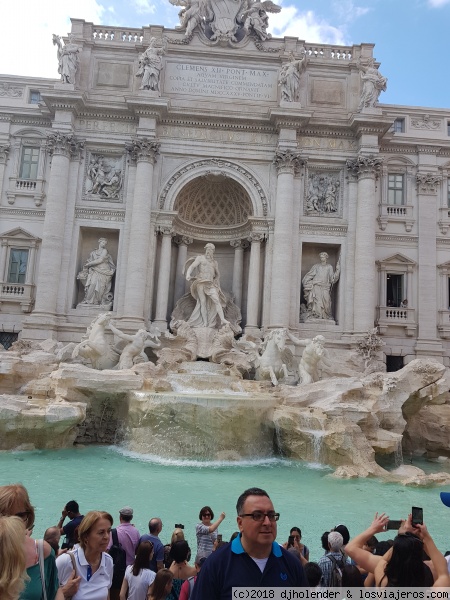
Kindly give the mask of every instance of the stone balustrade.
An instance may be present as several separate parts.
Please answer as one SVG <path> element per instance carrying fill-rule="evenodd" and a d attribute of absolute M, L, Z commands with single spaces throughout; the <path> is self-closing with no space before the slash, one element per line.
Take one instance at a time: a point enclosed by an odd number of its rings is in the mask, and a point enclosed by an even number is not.
<path fill-rule="evenodd" d="M 339 60 L 350 61 L 354 58 L 353 55 L 353 48 L 349 47 L 348 48 L 342 47 L 327 46 L 325 45 L 318 46 L 310 44 L 305 44 L 306 56 L 313 58 L 318 58 Z"/>
<path fill-rule="evenodd" d="M 450 310 L 440 310 L 438 320 L 438 330 L 441 337 L 446 339 L 450 339 Z"/>
<path fill-rule="evenodd" d="M 415 309 L 411 308 L 381 306 L 377 306 L 377 326 L 378 324 L 380 334 L 385 334 L 389 326 L 404 327 L 408 336 L 414 335 L 417 328 Z"/>
<path fill-rule="evenodd" d="M 143 41 L 143 34 L 142 29 L 128 29 L 109 27 L 108 28 L 95 26 L 92 30 L 92 38 L 96 40 L 110 41 L 119 42 L 134 43 Z"/>
<path fill-rule="evenodd" d="M 37 186 L 37 181 L 35 180 L 27 179 L 21 180 L 23 179 L 18 179 L 16 182 L 16 189 L 21 191 L 25 190 L 26 191 L 35 191 Z"/>
<path fill-rule="evenodd" d="M 382 232 L 386 229 L 388 222 L 403 222 L 405 226 L 406 231 L 410 232 L 415 221 L 414 217 L 413 206 L 411 205 L 402 205 L 380 204 L 380 211 L 378 219 L 379 225 Z"/>
<path fill-rule="evenodd" d="M 30 312 L 34 299 L 35 285 L 33 284 L 12 283 L 8 282 L 2 282 L 0 285 L 0 303 L 6 302 L 19 304 L 23 312 Z"/>

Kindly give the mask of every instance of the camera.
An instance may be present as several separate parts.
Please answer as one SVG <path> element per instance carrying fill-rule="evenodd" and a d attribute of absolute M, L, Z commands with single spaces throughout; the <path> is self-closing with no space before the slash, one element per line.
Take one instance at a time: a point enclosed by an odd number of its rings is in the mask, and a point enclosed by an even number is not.
<path fill-rule="evenodd" d="M 184 525 L 182 524 L 175 524 L 174 528 L 175 526 L 175 528 L 184 529 Z"/>
<path fill-rule="evenodd" d="M 218 534 L 217 537 L 217 541 L 218 543 L 222 542 L 222 534 Z"/>

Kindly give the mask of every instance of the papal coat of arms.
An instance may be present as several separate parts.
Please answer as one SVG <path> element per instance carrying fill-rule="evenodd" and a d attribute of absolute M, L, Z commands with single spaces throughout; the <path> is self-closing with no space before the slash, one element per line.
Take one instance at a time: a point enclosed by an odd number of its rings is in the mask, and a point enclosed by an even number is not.
<path fill-rule="evenodd" d="M 249 36 L 254 36 L 259 41 L 264 41 L 271 37 L 267 30 L 269 17 L 267 13 L 280 13 L 281 7 L 268 0 L 261 1 L 249 0 L 169 0 L 171 4 L 183 7 L 179 13 L 180 23 L 178 28 L 185 31 L 185 37 L 191 38 L 195 29 L 199 26 L 208 39 L 213 42 L 226 42 L 237 43 Z"/>

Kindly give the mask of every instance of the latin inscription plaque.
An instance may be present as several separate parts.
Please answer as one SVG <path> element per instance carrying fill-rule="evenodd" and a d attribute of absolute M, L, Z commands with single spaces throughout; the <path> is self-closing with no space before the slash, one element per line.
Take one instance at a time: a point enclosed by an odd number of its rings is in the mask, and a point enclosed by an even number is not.
<path fill-rule="evenodd" d="M 167 62 L 165 69 L 164 93 L 168 93 L 215 97 L 220 98 L 235 98 L 244 100 L 277 101 L 277 69 L 260 69 L 181 63 Z"/>

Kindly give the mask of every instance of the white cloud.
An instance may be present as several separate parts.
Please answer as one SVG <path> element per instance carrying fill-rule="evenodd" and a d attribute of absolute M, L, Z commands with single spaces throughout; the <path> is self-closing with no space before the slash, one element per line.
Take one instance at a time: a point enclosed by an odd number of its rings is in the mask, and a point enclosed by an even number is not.
<path fill-rule="evenodd" d="M 345 36 L 344 31 L 336 27 L 332 26 L 324 20 L 317 17 L 313 11 L 301 12 L 294 6 L 283 6 L 282 11 L 277 14 L 271 14 L 269 19 L 270 31 L 276 37 L 293 36 L 310 43 L 317 43 L 346 45 Z"/>
<path fill-rule="evenodd" d="M 450 4 L 450 0 L 428 0 L 428 4 L 433 8 L 439 8 L 448 4 Z"/>
<path fill-rule="evenodd" d="M 133 0 L 133 4 L 135 7 L 138 14 L 143 14 L 147 13 L 152 14 L 155 12 L 155 7 L 152 3 L 151 0 Z"/>
<path fill-rule="evenodd" d="M 105 8 L 96 0 L 41 0 L 34 2 L 27 0 L 2 0 L 2 34 L 0 38 L 0 73 L 40 77 L 58 77 L 57 66 L 56 50 L 52 43 L 52 33 L 64 36 L 71 30 L 70 17 L 84 19 L 100 25 Z"/>

